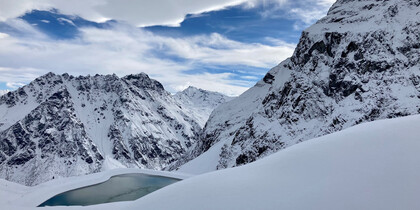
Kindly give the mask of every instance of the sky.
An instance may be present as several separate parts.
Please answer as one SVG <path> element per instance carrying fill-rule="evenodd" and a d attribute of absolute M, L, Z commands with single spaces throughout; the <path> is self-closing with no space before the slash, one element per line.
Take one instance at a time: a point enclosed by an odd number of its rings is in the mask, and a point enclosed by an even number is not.
<path fill-rule="evenodd" d="M 173 93 L 180 91 L 190 86 L 223 93 L 232 96 L 237 96 L 252 86 L 265 75 L 267 71 L 285 59 L 291 56 L 303 30 L 324 16 L 335 0 L 156 0 L 152 1 L 140 0 L 45 0 L 41 1 L 31 0 L 12 1 L 8 0 L 0 0 L 0 90 L 14 90 L 49 72 L 60 74 L 67 73 L 74 75 L 116 74 L 122 76 L 144 72 L 164 85 L 165 89 Z"/>

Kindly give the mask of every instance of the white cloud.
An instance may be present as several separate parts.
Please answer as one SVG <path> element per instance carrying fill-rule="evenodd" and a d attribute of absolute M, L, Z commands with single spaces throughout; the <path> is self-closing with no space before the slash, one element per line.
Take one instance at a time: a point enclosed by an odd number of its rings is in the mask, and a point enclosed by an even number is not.
<path fill-rule="evenodd" d="M 248 7 L 263 6 L 262 14 L 268 16 L 273 15 L 273 11 L 277 11 L 282 8 L 285 12 L 296 7 L 294 6 L 304 7 L 302 11 L 292 12 L 299 18 L 308 19 L 308 12 L 315 14 L 314 19 L 320 18 L 316 11 L 326 12 L 324 11 L 334 3 L 334 0 L 214 0 L 210 1 L 206 0 L 155 0 L 151 1 L 147 0 L 73 0 L 44 0 L 40 1 L 32 0 L 0 0 L 0 21 L 4 21 L 8 19 L 17 17 L 33 9 L 39 9 L 43 10 L 55 8 L 66 14 L 72 14 L 77 15 L 89 20 L 102 22 L 111 19 L 124 21 L 137 26 L 162 25 L 167 25 L 176 26 L 184 20 L 185 15 L 190 14 L 198 14 L 209 11 L 213 11 L 223 9 L 230 6 L 240 5 L 242 4 Z"/>
<path fill-rule="evenodd" d="M 0 21 L 4 21 L 10 18 L 14 18 L 19 16 L 30 10 L 35 9 L 39 9 L 44 7 L 42 1 L 21 0 L 17 1 L 4 0 L 0 0 Z"/>
<path fill-rule="evenodd" d="M 75 75 L 116 73 L 121 76 L 133 73 L 145 72 L 163 83 L 168 90 L 174 92 L 191 85 L 232 95 L 237 95 L 253 84 L 245 80 L 253 77 L 240 76 L 229 73 L 201 73 L 192 75 L 184 72 L 200 69 L 207 66 L 230 65 L 236 65 L 269 69 L 292 54 L 295 45 L 278 40 L 267 38 L 271 45 L 236 42 L 218 34 L 178 38 L 172 38 L 160 36 L 131 27 L 130 25 L 177 25 L 182 21 L 187 13 L 198 14 L 202 12 L 222 9 L 228 6 L 242 4 L 247 7 L 264 6 L 263 16 L 278 15 L 280 10 L 285 11 L 288 18 L 297 20 L 295 26 L 297 30 L 302 28 L 324 15 L 333 0 L 295 0 L 216 0 L 212 1 L 196 0 L 162 0 L 150 1 L 142 0 L 138 1 L 124 0 L 72 0 L 46 0 L 42 1 L 24 0 L 14 1 L 0 0 L 0 21 L 4 21 L 29 35 L 25 38 L 12 37 L 6 34 L 0 34 L 0 82 L 8 82 L 10 87 L 15 87 L 30 81 L 36 77 L 49 71 L 60 73 L 68 72 Z M 74 14 L 93 21 L 102 21 L 110 19 L 122 20 L 130 24 L 123 26 L 121 24 L 110 30 L 90 29 L 83 29 L 81 37 L 71 41 L 52 41 L 25 22 L 14 18 L 32 9 L 48 9 L 56 8 L 67 14 Z M 178 57 L 185 61 L 176 61 L 168 59 L 166 55 Z M 164 54 L 157 55 L 152 52 L 160 52 Z"/>
<path fill-rule="evenodd" d="M 332 5 L 338 0 L 318 0 L 317 4 L 320 5 L 322 5 L 326 7 L 331 7 L 331 5 Z"/>
<path fill-rule="evenodd" d="M 247 75 L 249 76 L 241 76 L 242 79 L 253 80 L 258 80 L 259 78 L 260 77 L 253 76 Z"/>
<path fill-rule="evenodd" d="M 1 67 L 0 65 L 0 82 L 5 82 L 7 87 L 11 89 L 15 89 L 28 83 L 36 78 L 41 75 L 45 73 L 45 70 L 36 69 L 32 68 L 27 68 L 5 67 Z"/>
<path fill-rule="evenodd" d="M 5 33 L 1 33 L 0 31 L 0 39 L 9 37 L 9 35 Z"/>
<path fill-rule="evenodd" d="M 8 90 L 0 90 L 0 96 L 8 93 L 10 91 Z"/>
<path fill-rule="evenodd" d="M 16 1 L 4 0 L 0 0 L 0 22 L 10 18 L 14 18 L 23 14 L 33 9 L 47 9 L 56 8 L 66 14 L 74 14 L 93 21 L 104 21 L 110 19 L 125 21 L 136 26 L 155 25 L 178 25 L 184 18 L 188 14 L 197 14 L 209 11 L 219 10 L 227 7 L 243 3 L 247 0 L 180 0 L 175 1 L 171 0 L 139 0 L 135 1 L 131 0 L 91 0 L 87 1 L 83 0 L 45 0 L 41 1 L 31 0 L 22 0 Z"/>
<path fill-rule="evenodd" d="M 260 16 L 267 18 L 287 18 L 293 20 L 297 20 L 293 26 L 295 30 L 301 30 L 307 27 L 326 15 L 328 10 L 331 6 L 337 0 L 248 0 L 248 4 L 245 5 L 250 8 L 259 6 L 263 8 L 260 12 Z"/>
<path fill-rule="evenodd" d="M 297 19 L 303 22 L 304 23 L 299 25 L 301 26 L 300 27 L 296 27 L 300 24 L 296 22 L 295 28 L 299 30 L 305 28 L 323 17 L 327 14 L 327 12 L 333 3 L 335 3 L 335 0 L 307 0 L 309 1 L 304 1 L 304 4 L 300 4 L 297 6 L 292 6 L 288 11 L 289 14 L 291 18 Z"/>
<path fill-rule="evenodd" d="M 88 28 L 83 28 L 80 38 L 68 41 L 54 41 L 43 37 L 38 39 L 29 38 L 3 37 L 0 41 L 0 82 L 9 82 L 11 87 L 16 87 L 16 83 L 26 83 L 43 74 L 50 71 L 58 73 L 63 73 L 67 72 L 76 75 L 110 74 L 115 73 L 120 76 L 142 72 L 148 73 L 151 77 L 161 81 L 169 91 L 174 92 L 180 90 L 185 86 L 192 85 L 205 89 L 222 92 L 231 95 L 238 95 L 254 84 L 238 78 L 232 73 L 202 73 L 191 74 L 184 72 L 198 70 L 210 66 L 218 66 L 237 65 L 269 69 L 292 54 L 294 45 L 281 42 L 277 45 L 272 46 L 259 44 L 251 44 L 234 41 L 217 34 L 179 38 L 173 38 L 161 36 L 132 27 L 119 25 L 115 28 L 107 30 Z M 183 61 L 168 60 L 166 55 L 180 57 Z"/>
<path fill-rule="evenodd" d="M 209 36 L 197 36 L 190 38 L 178 38 L 156 37 L 154 41 L 164 45 L 169 48 L 168 54 L 175 55 L 204 63 L 230 65 L 244 65 L 267 68 L 272 67 L 275 63 L 285 59 L 290 56 L 293 52 L 295 45 L 284 43 L 275 46 L 271 46 L 259 44 L 252 44 L 237 42 L 226 38 L 216 33 L 214 33 Z"/>
<path fill-rule="evenodd" d="M 7 82 L 6 85 L 7 87 L 12 89 L 16 89 L 25 85 L 25 83 L 19 83 L 11 82 Z"/>

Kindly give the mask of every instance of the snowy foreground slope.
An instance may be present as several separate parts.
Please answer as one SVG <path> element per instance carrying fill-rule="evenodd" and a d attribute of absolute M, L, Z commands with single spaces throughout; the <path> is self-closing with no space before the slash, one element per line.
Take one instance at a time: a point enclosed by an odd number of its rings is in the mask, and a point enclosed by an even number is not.
<path fill-rule="evenodd" d="M 335 133 L 302 143 L 276 153 L 268 157 L 245 166 L 208 173 L 185 180 L 162 189 L 134 202 L 131 209 L 244 209 L 420 209 L 420 201 L 418 197 L 420 191 L 420 124 L 420 115 L 366 123 Z"/>
<path fill-rule="evenodd" d="M 106 75 L 84 76 L 75 77 L 67 74 L 59 75 L 48 73 L 25 86 L 0 97 L 0 177 L 12 181 L 28 185 L 34 185 L 54 178 L 88 174 L 113 168 L 130 167 L 160 170 L 176 160 L 184 154 L 194 145 L 203 126 L 203 121 L 209 116 L 210 112 L 190 112 L 197 105 L 209 111 L 224 100 L 213 101 L 213 104 L 206 102 L 199 103 L 200 98 L 208 99 L 207 94 L 216 97 L 222 95 L 197 89 L 189 91 L 195 97 L 190 99 L 188 94 L 183 95 L 182 100 L 174 96 L 165 90 L 161 83 L 150 78 L 144 73 L 130 75 L 120 78 L 115 75 Z"/>
<path fill-rule="evenodd" d="M 249 163 L 300 142 L 344 129 L 365 122 L 420 113 L 420 2 L 415 0 L 339 0 L 329 10 L 328 15 L 304 31 L 292 57 L 284 61 L 269 71 L 261 81 L 237 98 L 216 108 L 207 122 L 200 140 L 192 155 L 187 160 L 203 155 L 181 167 L 180 171 L 198 173 L 232 167 Z"/>
<path fill-rule="evenodd" d="M 265 209 L 382 209 L 420 209 L 420 203 L 420 163 L 420 115 L 377 121 L 355 126 L 342 131 L 304 142 L 280 151 L 270 156 L 247 165 L 213 172 L 193 177 L 163 188 L 135 201 L 87 207 L 57 207 L 53 209 L 118 209 L 133 210 L 137 209 L 154 210 L 187 210 L 224 209 L 228 210 Z M 17 201 L 6 202 L 7 198 L 0 196 L 0 204 L 4 206 L 29 208 L 40 203 L 40 197 L 25 196 L 18 192 L 18 197 L 23 196 Z M 52 186 L 57 184 L 51 182 L 43 184 L 42 192 L 47 192 L 48 184 Z M 10 189 L 17 189 L 13 186 L 7 187 L 0 185 L 0 192 Z M 87 180 L 82 175 L 79 180 Z M 30 190 L 36 196 L 36 190 Z"/>

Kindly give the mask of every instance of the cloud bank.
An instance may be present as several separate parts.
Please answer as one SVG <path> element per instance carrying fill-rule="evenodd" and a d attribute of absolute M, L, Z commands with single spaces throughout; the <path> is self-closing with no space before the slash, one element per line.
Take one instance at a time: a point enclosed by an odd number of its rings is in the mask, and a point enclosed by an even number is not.
<path fill-rule="evenodd" d="M 53 8 L 57 9 L 66 14 L 73 14 L 97 22 L 112 19 L 125 21 L 136 26 L 163 25 L 170 25 L 175 26 L 182 22 L 186 14 L 198 14 L 209 11 L 219 10 L 227 7 L 241 4 L 247 1 L 245 0 L 179 0 L 175 1 L 171 0 L 139 0 L 135 1 L 131 0 L 91 0 L 87 1 L 83 0 L 45 0 L 41 1 L 27 0 L 12 1 L 8 0 L 0 0 L 0 21 L 4 21 L 7 19 L 16 17 L 23 14 L 28 11 L 35 9 L 42 10 L 47 10 Z"/>
<path fill-rule="evenodd" d="M 91 0 L 87 1 L 83 0 L 45 0 L 41 1 L 29 0 L 9 1 L 11 0 L 0 0 L 0 21 L 4 21 L 8 19 L 17 17 L 25 13 L 34 9 L 43 10 L 48 10 L 54 8 L 65 14 L 70 14 L 79 16 L 85 19 L 97 22 L 101 22 L 112 19 L 114 20 L 125 21 L 130 24 L 137 26 L 166 25 L 177 26 L 182 22 L 187 14 L 197 14 L 224 9 L 231 6 L 243 5 L 246 7 L 254 7 L 263 5 L 265 13 L 283 8 L 285 11 L 297 6 L 302 8 L 289 13 L 296 16 L 293 18 L 301 18 L 305 21 L 317 19 L 324 14 L 324 10 L 331 6 L 336 0 L 214 0 L 210 1 L 206 0 L 155 0 L 151 1 L 147 0 Z"/>
<path fill-rule="evenodd" d="M 157 0 L 153 1 L 111 0 L 46 0 L 42 1 L 24 0 L 14 1 L 0 0 L 0 20 L 22 32 L 23 36 L 12 36 L 6 33 L 0 33 L 0 83 L 4 83 L 7 88 L 14 89 L 49 71 L 57 73 L 70 73 L 76 75 L 110 74 L 115 73 L 120 76 L 135 73 L 144 72 L 163 83 L 166 89 L 172 92 L 179 91 L 191 85 L 201 88 L 224 93 L 228 95 L 238 95 L 254 84 L 255 80 L 278 63 L 292 55 L 296 43 L 288 43 L 272 38 L 269 44 L 238 42 L 218 33 L 205 33 L 201 35 L 178 37 L 161 36 L 144 30 L 136 26 L 163 25 L 177 26 L 182 22 L 187 14 L 199 14 L 208 11 L 220 10 L 228 7 L 241 5 L 244 9 L 262 7 L 261 15 L 270 19 L 279 14 L 286 18 L 296 20 L 295 30 L 300 30 L 324 15 L 333 0 L 295 0 L 216 0 L 212 1 L 196 0 Z M 69 40 L 53 40 L 29 24 L 16 17 L 34 9 L 47 10 L 53 8 L 58 9 L 61 13 L 77 15 L 88 20 L 99 22 L 111 19 L 121 21 L 106 29 L 80 28 L 81 34 L 77 38 Z M 242 69 L 243 66 L 249 69 L 265 69 L 259 72 L 252 72 Z M 237 68 L 237 71 L 227 71 L 223 68 Z M 268 35 L 263 39 L 270 40 Z M 212 71 L 208 71 L 207 67 L 211 67 Z"/>
<path fill-rule="evenodd" d="M 173 93 L 191 85 L 210 90 L 222 92 L 231 95 L 238 95 L 253 85 L 241 79 L 234 79 L 238 76 L 230 72 L 221 72 L 209 73 L 201 71 L 192 75 L 191 71 L 199 70 L 204 66 L 216 66 L 222 64 L 226 66 L 250 66 L 264 68 L 270 68 L 293 53 L 294 44 L 280 43 L 274 46 L 256 44 L 243 43 L 228 39 L 220 34 L 215 34 L 176 38 L 161 36 L 134 27 L 118 25 L 112 28 L 106 29 L 83 28 L 80 38 L 72 40 L 65 40 L 59 41 L 41 37 L 37 39 L 4 35 L 0 36 L 0 81 L 8 83 L 8 88 L 14 88 L 19 84 L 27 83 L 40 75 L 50 71 L 61 73 L 70 72 L 75 75 L 100 74 L 110 74 L 115 73 L 120 76 L 134 73 L 145 72 L 165 84 L 165 88 Z"/>

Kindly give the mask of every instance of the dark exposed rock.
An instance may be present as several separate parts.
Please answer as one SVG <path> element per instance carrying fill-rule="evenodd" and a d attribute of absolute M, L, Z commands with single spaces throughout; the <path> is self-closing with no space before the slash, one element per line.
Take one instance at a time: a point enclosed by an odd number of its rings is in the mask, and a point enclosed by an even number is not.
<path fill-rule="evenodd" d="M 16 165 L 20 165 L 24 164 L 36 156 L 33 154 L 34 153 L 29 151 L 27 152 L 15 155 L 10 158 L 7 163 L 10 166 Z"/>
<path fill-rule="evenodd" d="M 150 79 L 148 75 L 143 73 L 139 73 L 141 74 L 131 75 L 129 75 L 122 78 L 124 80 L 127 82 L 132 84 L 141 89 L 150 89 L 162 92 L 164 91 L 163 85 L 157 81 L 152 79 Z"/>
<path fill-rule="evenodd" d="M 263 80 L 265 83 L 272 84 L 272 83 L 274 80 L 274 76 L 268 73 L 264 76 Z"/>

